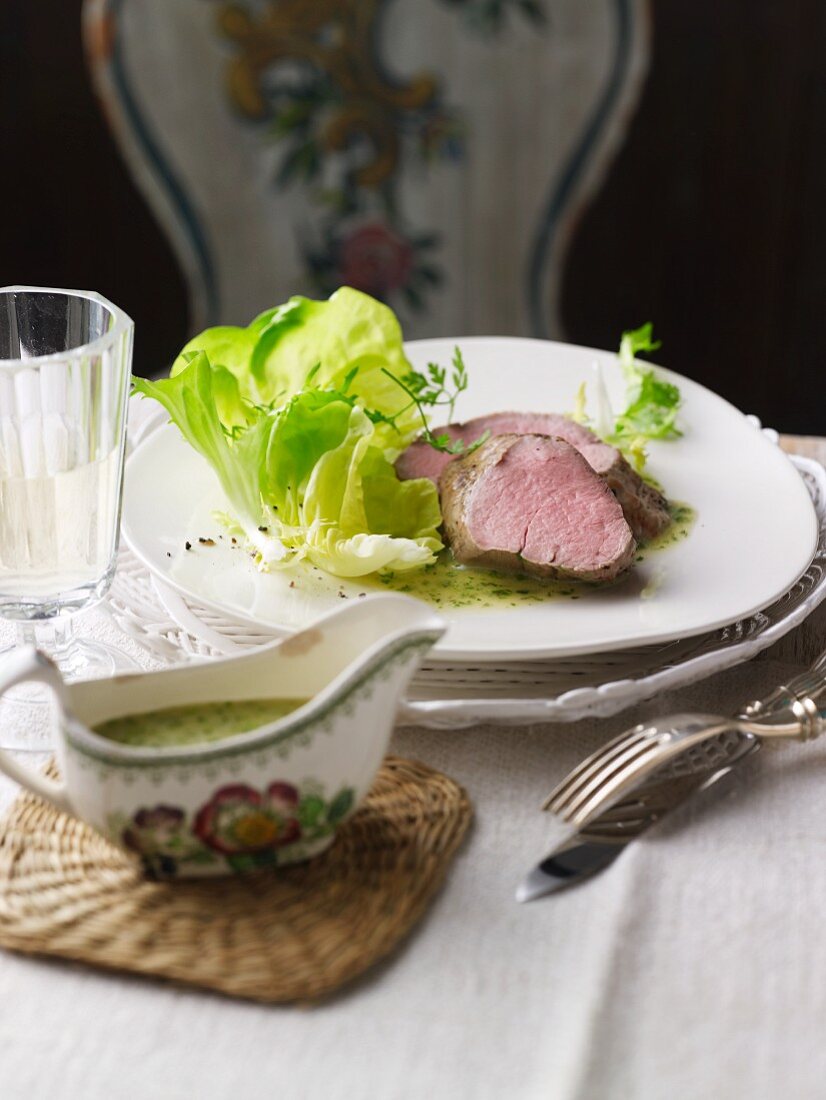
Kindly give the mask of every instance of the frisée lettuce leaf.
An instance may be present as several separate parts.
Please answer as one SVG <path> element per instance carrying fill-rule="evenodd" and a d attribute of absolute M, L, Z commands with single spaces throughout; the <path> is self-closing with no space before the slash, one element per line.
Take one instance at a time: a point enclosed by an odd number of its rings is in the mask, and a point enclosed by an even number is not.
<path fill-rule="evenodd" d="M 636 358 L 638 353 L 649 353 L 658 349 L 662 343 L 653 339 L 653 328 L 650 322 L 635 330 L 624 332 L 620 344 L 619 359 L 628 387 L 628 405 L 617 417 L 612 441 L 617 442 L 637 439 L 648 440 L 677 438 L 682 434 L 675 424 L 681 400 L 679 388 L 659 377 L 654 368 Z"/>
<path fill-rule="evenodd" d="M 647 459 L 646 445 L 649 441 L 675 439 L 682 434 L 676 423 L 682 399 L 679 388 L 661 377 L 656 368 L 636 356 L 658 350 L 661 344 L 653 338 L 653 325 L 648 323 L 636 329 L 623 332 L 618 357 L 627 385 L 625 408 L 617 414 L 613 413 L 600 362 L 595 362 L 596 414 L 592 419 L 587 413 L 586 382 L 579 386 L 570 418 L 589 427 L 604 439 L 618 447 L 638 470 L 642 470 Z"/>

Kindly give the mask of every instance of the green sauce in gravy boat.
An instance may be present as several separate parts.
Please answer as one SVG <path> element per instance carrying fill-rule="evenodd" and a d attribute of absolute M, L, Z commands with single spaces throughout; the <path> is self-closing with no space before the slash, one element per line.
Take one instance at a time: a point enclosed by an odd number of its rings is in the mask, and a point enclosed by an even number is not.
<path fill-rule="evenodd" d="M 341 608 L 306 629 L 240 656 L 96 681 L 64 684 L 55 665 L 31 646 L 13 653 L 0 667 L 0 693 L 21 682 L 39 680 L 51 687 L 58 701 L 57 757 L 62 778 L 58 783 L 0 751 L 0 769 L 35 794 L 87 823 L 115 844 L 140 856 L 150 872 L 163 877 L 214 876 L 294 863 L 318 855 L 332 843 L 337 828 L 359 807 L 383 759 L 403 692 L 426 652 L 444 634 L 445 624 L 425 604 L 401 595 L 378 595 Z M 307 699 L 298 709 L 262 727 L 207 743 L 154 747 L 118 743 L 92 730 L 111 719 L 174 707 L 218 702 L 279 698 Z"/>

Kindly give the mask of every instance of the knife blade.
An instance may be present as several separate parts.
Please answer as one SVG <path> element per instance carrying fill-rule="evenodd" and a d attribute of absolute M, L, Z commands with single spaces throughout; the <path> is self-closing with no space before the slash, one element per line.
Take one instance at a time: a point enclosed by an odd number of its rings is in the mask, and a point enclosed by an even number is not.
<path fill-rule="evenodd" d="M 616 859 L 629 841 L 625 840 L 613 844 L 604 842 L 581 840 L 577 834 L 566 844 L 556 849 L 534 867 L 518 886 L 516 892 L 516 901 L 527 902 L 569 886 L 601 871 Z"/>
<path fill-rule="evenodd" d="M 573 834 L 534 867 L 516 888 L 516 901 L 523 903 L 560 891 L 594 876 L 612 864 L 629 844 L 698 791 L 707 789 L 731 773 L 736 766 L 760 747 L 759 739 L 750 737 L 743 740 L 741 750 L 724 765 L 709 770 L 680 775 L 668 774 L 659 780 L 656 775 L 623 801 L 608 808 L 583 830 Z"/>

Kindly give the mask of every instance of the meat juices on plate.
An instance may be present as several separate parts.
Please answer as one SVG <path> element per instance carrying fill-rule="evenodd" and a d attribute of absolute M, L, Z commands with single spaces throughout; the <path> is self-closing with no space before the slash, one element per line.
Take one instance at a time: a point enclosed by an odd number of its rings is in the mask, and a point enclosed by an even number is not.
<path fill-rule="evenodd" d="M 490 438 L 475 451 L 449 464 L 442 474 L 440 484 L 445 531 L 457 562 L 554 578 L 567 578 L 591 582 L 612 581 L 632 564 L 637 544 L 615 496 L 577 449 L 562 440 L 544 435 L 510 433 Z"/>

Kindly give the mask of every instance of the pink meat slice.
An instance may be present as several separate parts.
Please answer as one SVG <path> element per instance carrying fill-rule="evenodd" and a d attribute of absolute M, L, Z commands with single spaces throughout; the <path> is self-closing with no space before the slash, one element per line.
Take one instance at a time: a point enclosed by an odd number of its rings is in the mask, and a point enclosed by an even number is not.
<path fill-rule="evenodd" d="M 479 417 L 463 423 L 455 423 L 434 429 L 434 435 L 447 434 L 453 442 L 461 438 L 467 446 L 488 432 L 492 436 L 504 434 L 539 434 L 559 437 L 580 450 L 589 449 L 588 459 L 599 473 L 610 467 L 618 453 L 616 449 L 600 441 L 597 436 L 586 427 L 560 414 L 544 413 L 501 412 Z M 401 480 L 417 477 L 426 477 L 437 483 L 445 467 L 453 460 L 453 456 L 436 450 L 424 441 L 414 441 L 398 459 L 396 465 Z"/>
<path fill-rule="evenodd" d="M 576 449 L 560 439 L 539 435 L 507 434 L 491 438 L 474 453 L 452 463 L 442 482 L 442 504 L 447 536 L 456 559 L 464 563 L 531 573 L 545 577 L 563 577 L 595 582 L 612 580 L 630 566 L 637 546 L 616 498 Z"/>
<path fill-rule="evenodd" d="M 503 434 L 537 434 L 560 438 L 574 447 L 584 456 L 594 471 L 604 479 L 617 498 L 636 538 L 642 540 L 654 538 L 671 523 L 667 500 L 632 469 L 618 449 L 602 441 L 588 428 L 558 413 L 541 413 L 502 412 L 476 418 L 462 424 L 453 424 L 433 430 L 436 435 L 447 433 L 453 441 L 461 438 L 467 446 L 488 431 L 492 437 Z M 454 460 L 454 456 L 437 451 L 424 441 L 414 441 L 397 460 L 396 469 L 401 480 L 425 476 L 438 485 L 447 466 Z"/>

